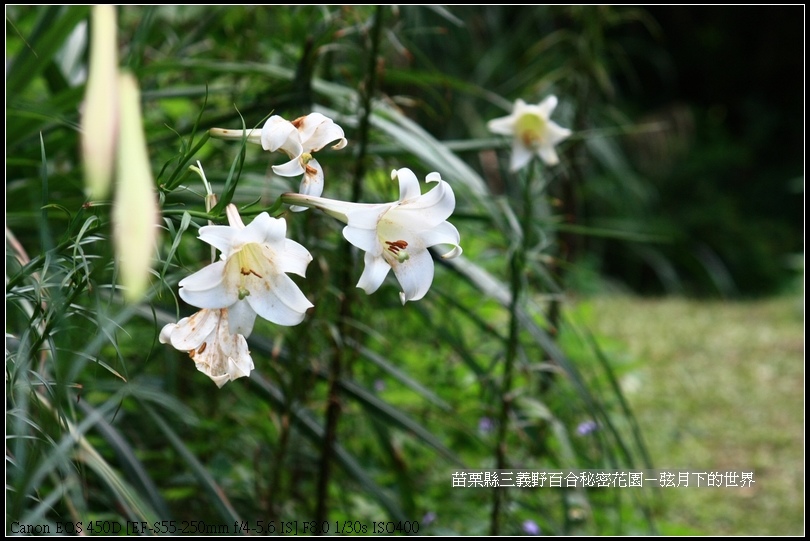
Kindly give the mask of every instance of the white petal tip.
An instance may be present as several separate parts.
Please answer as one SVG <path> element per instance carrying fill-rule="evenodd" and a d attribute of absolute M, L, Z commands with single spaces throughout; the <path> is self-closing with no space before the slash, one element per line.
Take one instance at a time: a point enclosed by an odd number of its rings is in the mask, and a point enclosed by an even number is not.
<path fill-rule="evenodd" d="M 169 344 L 171 341 L 171 336 L 174 330 L 178 325 L 174 323 L 171 323 L 164 326 L 161 331 L 159 337 L 159 342 L 163 344 Z"/>
<path fill-rule="evenodd" d="M 222 388 L 231 378 L 227 375 L 218 376 L 214 376 L 208 375 L 209 378 L 216 384 L 218 388 Z"/>
<path fill-rule="evenodd" d="M 426 181 L 429 182 L 438 182 L 442 181 L 440 173 L 436 172 L 430 172 L 426 177 Z"/>
<path fill-rule="evenodd" d="M 295 158 L 281 165 L 273 165 L 272 169 L 275 174 L 285 177 L 291 177 L 300 175 L 305 173 L 306 171 L 298 158 Z"/>
<path fill-rule="evenodd" d="M 452 249 L 452 250 L 446 253 L 441 256 L 442 259 L 452 259 L 457 257 L 461 255 L 463 251 L 461 247 L 457 245 Z"/>

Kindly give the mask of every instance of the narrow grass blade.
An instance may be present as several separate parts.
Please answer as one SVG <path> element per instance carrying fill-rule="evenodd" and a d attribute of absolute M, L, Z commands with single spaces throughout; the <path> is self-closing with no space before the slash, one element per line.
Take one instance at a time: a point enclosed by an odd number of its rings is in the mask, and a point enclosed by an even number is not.
<path fill-rule="evenodd" d="M 182 457 L 199 482 L 204 491 L 208 494 L 209 499 L 222 518 L 228 522 L 241 522 L 240 517 L 221 488 L 203 465 L 164 419 L 147 403 L 140 401 L 144 409 L 168 440 L 171 445 Z"/>
<path fill-rule="evenodd" d="M 339 444 L 335 444 L 333 450 L 337 461 L 348 475 L 356 480 L 361 487 L 374 498 L 387 511 L 393 520 L 408 520 L 407 514 L 369 476 L 365 470 L 356 459 Z M 312 413 L 299 406 L 294 406 L 290 410 L 295 426 L 316 445 L 323 445 L 324 433 L 323 427 L 313 418 Z M 276 408 L 283 407 L 285 399 L 280 391 L 261 375 L 254 372 L 251 376 L 251 382 L 255 383 L 271 401 Z"/>

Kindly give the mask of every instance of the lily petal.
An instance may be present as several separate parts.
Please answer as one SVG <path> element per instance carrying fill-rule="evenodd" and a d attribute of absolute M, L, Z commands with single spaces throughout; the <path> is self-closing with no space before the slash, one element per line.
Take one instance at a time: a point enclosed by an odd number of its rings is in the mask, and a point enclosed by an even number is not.
<path fill-rule="evenodd" d="M 277 262 L 279 271 L 287 273 L 292 273 L 304 277 L 306 273 L 306 268 L 313 259 L 309 251 L 302 245 L 295 241 L 289 239 L 285 239 L 284 246 L 284 257 Z"/>
<path fill-rule="evenodd" d="M 273 172 L 279 176 L 288 177 L 298 176 L 306 171 L 301 162 L 300 157 L 293 157 L 291 160 L 280 165 L 273 165 L 272 168 Z"/>
<path fill-rule="evenodd" d="M 364 257 L 364 269 L 358 282 L 356 287 L 363 289 L 366 294 L 374 293 L 380 286 L 391 269 L 388 263 L 384 260 L 382 256 L 376 256 L 366 253 Z"/>
<path fill-rule="evenodd" d="M 223 253 L 223 257 L 227 258 L 230 254 L 235 239 L 238 234 L 238 230 L 231 226 L 213 225 L 201 227 L 199 231 L 199 238 L 214 247 L 218 250 Z"/>
<path fill-rule="evenodd" d="M 228 308 L 228 327 L 230 332 L 234 334 L 240 334 L 247 338 L 252 332 L 257 314 L 246 300 L 240 300 Z"/>
<path fill-rule="evenodd" d="M 557 124 L 551 121 L 547 122 L 547 129 L 546 140 L 548 145 L 553 146 L 566 139 L 572 134 L 572 130 L 561 127 Z"/>
<path fill-rule="evenodd" d="M 255 217 L 253 221 L 246 227 L 245 232 L 250 231 L 250 236 L 242 236 L 239 240 L 244 243 L 274 244 L 286 240 L 286 230 L 287 232 L 286 221 L 282 218 L 271 218 L 267 212 L 263 212 Z"/>
<path fill-rule="evenodd" d="M 332 147 L 336 150 L 346 147 L 347 141 L 344 136 L 344 131 L 331 119 L 320 113 L 312 113 L 293 122 L 294 125 L 298 121 L 298 129 L 300 138 L 304 148 L 304 152 L 315 152 L 320 150 L 325 146 L 333 141 L 337 140 L 339 142 Z"/>
<path fill-rule="evenodd" d="M 291 157 L 296 156 L 300 156 L 303 151 L 298 131 L 294 125 L 290 122 L 277 115 L 272 115 L 265 123 L 261 131 L 261 143 L 264 150 L 269 151 L 273 151 L 282 150 Z"/>
<path fill-rule="evenodd" d="M 512 135 L 514 131 L 515 118 L 511 115 L 491 120 L 487 124 L 488 130 L 493 133 L 503 135 Z"/>
<path fill-rule="evenodd" d="M 558 101 L 557 97 L 553 95 L 550 95 L 543 100 L 537 107 L 536 111 L 538 115 L 546 119 L 548 119 L 555 108 L 556 108 Z"/>
<path fill-rule="evenodd" d="M 448 222 L 443 222 L 434 228 L 421 234 L 421 238 L 427 247 L 439 245 L 447 245 L 455 247 L 451 251 L 442 256 L 445 259 L 451 259 L 460 255 L 462 251 L 459 245 L 460 241 L 460 235 L 456 227 Z"/>
<path fill-rule="evenodd" d="M 164 340 L 164 334 L 162 330 L 161 334 L 161 343 L 170 343 L 175 348 L 182 351 L 187 351 L 198 348 L 216 328 L 219 319 L 218 310 L 201 310 L 189 317 L 181 319 L 177 324 L 169 324 L 164 327 L 164 331 L 169 329 L 169 340 Z"/>
<path fill-rule="evenodd" d="M 216 331 L 211 335 L 205 347 L 201 347 L 191 351 L 191 356 L 198 370 L 206 374 L 216 383 L 218 387 L 222 387 L 226 382 L 249 375 L 254 366 L 250 356 L 246 340 L 242 335 L 229 333 L 226 317 L 220 317 Z"/>
<path fill-rule="evenodd" d="M 298 190 L 300 194 L 308 195 L 316 197 L 320 197 L 323 191 L 324 183 L 324 173 L 322 168 L 316 159 L 311 159 L 307 164 Z M 300 212 L 305 210 L 309 207 L 299 206 L 291 206 L 290 210 L 294 212 Z"/>
<path fill-rule="evenodd" d="M 204 368 L 201 368 L 201 365 L 197 365 L 198 370 L 206 374 L 216 384 L 218 388 L 223 388 L 224 384 L 230 381 L 231 379 L 229 375 L 213 376 L 207 372 Z"/>
<path fill-rule="evenodd" d="M 554 147 L 550 146 L 545 146 L 539 148 L 537 152 L 539 156 L 546 164 L 551 166 L 555 165 L 559 163 L 559 159 Z"/>
<path fill-rule="evenodd" d="M 296 285 L 288 276 L 281 274 L 272 277 L 261 284 L 266 290 L 247 296 L 247 301 L 257 314 L 271 322 L 279 325 L 290 326 L 296 325 L 303 320 L 306 310 L 313 306 Z"/>
<path fill-rule="evenodd" d="M 376 229 L 366 229 L 348 226 L 343 229 L 343 236 L 354 246 L 374 256 L 379 256 L 382 251 L 382 247 L 380 243 Z"/>
<path fill-rule="evenodd" d="M 394 273 L 402 289 L 401 299 L 403 304 L 410 300 L 418 300 L 424 297 L 432 284 L 434 273 L 434 267 L 432 258 L 427 250 L 414 250 L 410 252 L 410 257 L 403 262 L 393 266 Z"/>
<path fill-rule="evenodd" d="M 410 169 L 404 168 L 397 170 L 393 170 L 391 174 L 392 179 L 399 179 L 400 196 L 399 201 L 404 202 L 416 199 L 421 196 L 421 191 L 417 177 Z"/>
<path fill-rule="evenodd" d="M 179 295 L 187 303 L 200 308 L 216 309 L 229 307 L 238 300 L 238 292 L 229 290 L 224 283 L 224 271 L 226 263 L 222 261 L 218 261 L 202 269 L 180 281 Z"/>
<path fill-rule="evenodd" d="M 441 181 L 432 189 L 420 197 L 399 206 L 386 217 L 409 228 L 420 231 L 432 228 L 444 221 L 451 215 L 455 208 L 455 197 L 452 189 L 447 182 Z"/>
<path fill-rule="evenodd" d="M 510 170 L 514 172 L 519 170 L 526 166 L 531 160 L 533 156 L 533 152 L 522 143 L 519 139 L 515 139 L 513 143 L 510 164 Z"/>

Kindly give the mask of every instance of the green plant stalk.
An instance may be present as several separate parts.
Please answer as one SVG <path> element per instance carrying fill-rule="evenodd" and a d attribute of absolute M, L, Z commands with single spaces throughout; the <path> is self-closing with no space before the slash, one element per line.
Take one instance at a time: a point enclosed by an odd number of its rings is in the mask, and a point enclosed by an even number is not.
<path fill-rule="evenodd" d="M 522 215 L 520 225 L 520 242 L 512 251 L 510 258 L 510 279 L 511 299 L 509 309 L 509 328 L 501 392 L 500 412 L 498 416 L 495 454 L 496 462 L 496 469 L 507 469 L 507 447 L 506 442 L 508 422 L 512 400 L 511 391 L 515 359 L 517 355 L 520 333 L 519 306 L 524 293 L 524 272 L 526 265 L 526 253 L 530 246 L 530 238 L 533 203 L 531 199 L 531 188 L 534 169 L 533 165 L 524 182 Z M 493 492 L 493 499 L 490 532 L 493 536 L 499 535 L 501 514 L 504 498 L 504 491 L 496 488 Z M 535 157 L 531 165 L 537 161 Z"/>
<path fill-rule="evenodd" d="M 349 364 L 356 353 L 355 349 L 344 347 L 346 339 L 343 344 L 336 342 L 329 371 L 329 384 L 324 441 L 324 446 L 321 457 L 317 489 L 316 520 L 319 525 L 328 519 L 328 491 L 331 472 L 331 463 L 337 436 L 337 427 L 341 409 L 340 398 L 340 382 L 345 365 Z M 377 6 L 371 37 L 371 43 L 365 80 L 363 86 L 363 115 L 360 120 L 358 131 L 359 144 L 353 181 L 351 201 L 359 201 L 362 194 L 362 182 L 365 171 L 365 160 L 367 152 L 372 110 L 372 98 L 376 84 L 377 58 L 379 47 L 382 23 L 382 6 Z M 352 255 L 351 245 L 344 243 L 341 258 L 340 274 L 338 278 L 339 289 L 344 292 L 338 309 L 339 315 L 338 323 L 341 337 L 349 336 L 355 331 L 348 323 L 351 317 L 351 308 L 355 290 L 352 283 L 350 259 Z"/>
<path fill-rule="evenodd" d="M 291 401 L 286 396 L 282 406 L 280 437 L 279 435 L 278 449 L 274 458 L 277 467 L 273 468 L 273 472 L 270 481 L 267 486 L 265 510 L 268 514 L 268 517 L 272 520 L 282 518 L 277 515 L 277 502 L 280 498 L 281 494 L 279 490 L 281 483 L 282 466 L 287 458 L 289 447 L 289 438 L 292 425 L 290 418 Z"/>
<path fill-rule="evenodd" d="M 562 203 L 563 223 L 566 227 L 560 228 L 558 235 L 558 254 L 549 270 L 557 279 L 558 284 L 564 288 L 565 276 L 565 271 L 579 256 L 582 249 L 581 239 L 574 230 L 565 228 L 575 228 L 581 205 L 577 198 L 577 186 L 581 186 L 584 175 L 581 166 L 585 157 L 581 155 L 585 151 L 583 140 L 578 138 L 573 144 L 569 154 L 573 157 L 556 185 L 558 193 L 552 195 L 558 197 Z M 550 304 L 547 316 L 552 334 L 556 336 L 560 326 L 561 314 L 561 301 L 555 297 Z M 586 126 L 585 112 L 589 106 L 579 106 L 577 110 L 574 127 Z M 590 104 L 590 86 L 584 90 L 585 96 L 579 103 Z"/>

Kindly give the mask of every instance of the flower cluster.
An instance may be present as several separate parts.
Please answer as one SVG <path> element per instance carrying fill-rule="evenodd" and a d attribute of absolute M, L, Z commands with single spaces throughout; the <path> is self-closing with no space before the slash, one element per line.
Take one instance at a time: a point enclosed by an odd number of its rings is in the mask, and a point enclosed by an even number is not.
<path fill-rule="evenodd" d="M 287 273 L 303 276 L 312 257 L 305 247 L 296 242 L 286 238 L 286 221 L 282 218 L 271 218 L 266 212 L 259 215 L 246 227 L 235 206 L 230 204 L 226 209 L 229 226 L 211 225 L 200 228 L 199 238 L 221 251 L 220 260 L 181 280 L 179 293 L 184 302 L 203 309 L 194 315 L 164 327 L 160 336 L 161 343 L 169 343 L 178 350 L 188 351 L 200 371 L 204 372 L 220 386 L 229 381 L 249 374 L 254 367 L 247 348 L 246 338 L 252 331 L 257 315 L 277 324 L 291 326 L 301 322 L 307 309 L 313 306 Z"/>
<path fill-rule="evenodd" d="M 434 273 L 433 259 L 428 249 L 438 245 L 448 246 L 441 257 L 452 258 L 461 254 L 459 231 L 447 221 L 456 207 L 453 189 L 434 172 L 427 176 L 426 181 L 437 185 L 423 195 L 417 177 L 411 170 L 404 168 L 392 171 L 392 178 L 399 181 L 399 201 L 377 204 L 347 202 L 321 197 L 324 186 L 324 171 L 312 155 L 334 141 L 333 149 L 343 149 L 347 143 L 342 128 L 322 114 L 314 113 L 291 121 L 272 115 L 260 130 L 228 130 L 215 128 L 209 133 L 218 138 L 247 140 L 270 152 L 281 151 L 290 158 L 288 162 L 273 166 L 273 171 L 282 176 L 303 175 L 299 192 L 283 194 L 282 199 L 294 211 L 317 208 L 347 224 L 342 233 L 350 243 L 365 251 L 364 268 L 357 285 L 368 294 L 375 292 L 392 269 L 401 287 L 400 299 L 403 304 L 423 298 L 432 284 Z M 246 341 L 258 316 L 280 325 L 298 325 L 312 304 L 287 273 L 303 276 L 312 257 L 305 247 L 286 237 L 286 220 L 262 213 L 246 226 L 234 204 L 226 207 L 229 225 L 210 225 L 199 228 L 199 238 L 220 251 L 220 259 L 180 281 L 179 295 L 185 302 L 202 309 L 191 316 L 165 326 L 160 334 L 160 341 L 188 353 L 198 368 L 220 387 L 229 381 L 248 375 L 254 367 Z"/>

